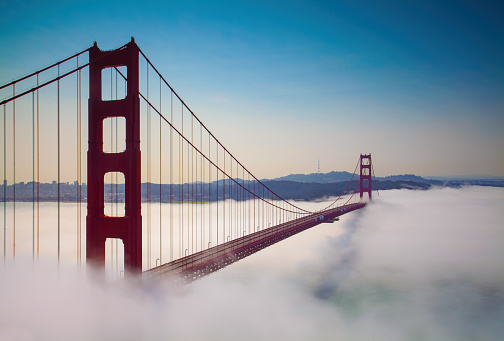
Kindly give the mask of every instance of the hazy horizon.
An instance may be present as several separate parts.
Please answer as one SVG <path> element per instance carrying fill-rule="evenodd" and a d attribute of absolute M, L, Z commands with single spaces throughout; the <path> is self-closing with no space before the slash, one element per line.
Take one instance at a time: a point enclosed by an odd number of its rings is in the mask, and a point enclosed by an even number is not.
<path fill-rule="evenodd" d="M 410 173 L 403 173 L 401 174 L 393 174 L 378 176 L 381 178 L 392 176 L 401 176 L 412 175 L 421 177 L 425 179 L 440 180 L 459 179 L 482 180 L 504 180 L 504 175 L 495 175 L 475 174 L 463 176 L 461 175 L 444 176 L 432 175 L 425 175 Z M 260 181 L 269 180 L 275 180 L 275 179 L 287 177 L 291 175 L 313 175 L 318 174 L 323 175 L 333 173 L 331 172 L 341 173 L 345 172 L 351 174 L 351 172 L 334 170 L 335 171 L 331 171 L 323 173 L 314 172 L 310 173 L 292 173 L 274 178 L 267 178 L 259 179 Z M 104 183 L 108 185 L 111 184 L 124 184 L 124 181 L 120 182 L 111 182 L 106 176 Z M 28 184 L 33 182 L 31 179 L 27 180 L 15 179 L 17 180 L 16 184 L 25 183 L 23 184 Z M 56 180 L 49 180 L 49 182 L 40 182 L 40 184 L 57 184 Z M 64 181 L 59 184 L 65 184 L 74 185 L 74 182 Z M 82 180 L 81 184 L 87 184 L 86 179 Z M 159 182 L 151 182 L 151 184 L 159 185 Z M 169 182 L 165 182 L 161 185 L 169 185 Z M 243 180 L 239 177 L 234 177 L 234 179 L 238 179 Z M 141 184 L 145 184 L 148 182 L 142 181 Z M 13 184 L 8 182 L 8 186 Z M 0 183 L 0 186 L 3 186 L 3 183 Z M 216 183 L 216 180 L 212 181 Z M 200 182 L 199 180 L 194 182 Z M 207 181 L 202 183 L 208 183 Z"/>

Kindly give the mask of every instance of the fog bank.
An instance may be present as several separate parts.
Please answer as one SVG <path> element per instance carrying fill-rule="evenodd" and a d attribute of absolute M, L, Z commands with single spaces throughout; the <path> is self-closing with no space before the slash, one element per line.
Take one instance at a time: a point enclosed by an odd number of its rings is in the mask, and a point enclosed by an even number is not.
<path fill-rule="evenodd" d="M 459 189 L 434 189 L 427 191 L 385 191 L 364 209 L 347 215 L 335 224 L 323 224 L 281 242 L 177 292 L 162 283 L 140 286 L 128 282 L 104 287 L 83 280 L 76 271 L 61 271 L 59 277 L 53 267 L 25 265 L 19 259 L 14 267 L 9 265 L 0 271 L 0 340 L 324 340 L 496 340 L 503 335 L 504 307 L 504 230 L 502 226 L 504 202 L 504 189 L 475 187 Z"/>

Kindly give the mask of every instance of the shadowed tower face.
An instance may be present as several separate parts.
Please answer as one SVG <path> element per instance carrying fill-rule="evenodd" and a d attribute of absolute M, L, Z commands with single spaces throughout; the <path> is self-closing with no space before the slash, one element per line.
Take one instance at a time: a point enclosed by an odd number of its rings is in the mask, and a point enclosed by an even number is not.
<path fill-rule="evenodd" d="M 372 198 L 371 174 L 371 169 L 372 165 L 371 158 L 371 154 L 361 154 L 360 157 L 360 198 L 362 199 L 366 192 L 370 201 Z"/>
<path fill-rule="evenodd" d="M 127 273 L 142 273 L 142 241 L 141 198 L 140 112 L 139 95 L 139 50 L 133 39 L 125 47 L 110 51 L 101 51 L 96 44 L 90 49 L 90 62 L 89 131 L 88 168 L 88 204 L 87 227 L 87 263 L 92 266 L 105 267 L 105 243 L 107 238 L 120 238 L 124 244 L 124 255 L 125 269 Z M 125 184 L 125 215 L 121 217 L 114 217 L 106 216 L 104 210 L 104 181 L 105 175 L 110 172 L 118 172 L 124 174 Z M 108 68 L 125 66 L 127 70 L 127 94 L 124 99 L 107 101 L 102 99 L 102 70 Z M 126 147 L 124 151 L 117 153 L 105 153 L 103 149 L 103 121 L 111 117 L 124 117 L 126 124 Z"/>

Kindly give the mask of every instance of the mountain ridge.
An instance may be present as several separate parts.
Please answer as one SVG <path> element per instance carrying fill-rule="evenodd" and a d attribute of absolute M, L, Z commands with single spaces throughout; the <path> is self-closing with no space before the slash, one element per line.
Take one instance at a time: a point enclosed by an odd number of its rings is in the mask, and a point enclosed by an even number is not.
<path fill-rule="evenodd" d="M 399 174 L 397 175 L 391 175 L 383 177 L 372 177 L 376 180 L 385 181 L 407 181 L 419 183 L 426 183 L 432 185 L 444 186 L 448 183 L 462 183 L 466 182 L 473 183 L 489 183 L 494 182 L 499 183 L 504 182 L 504 177 L 479 175 L 474 177 L 433 177 L 424 177 L 413 174 Z M 351 173 L 344 171 L 332 171 L 328 173 L 293 174 L 272 179 L 263 179 L 270 181 L 288 181 L 304 183 L 318 183 L 325 184 L 329 183 L 346 182 L 353 180 L 359 180 L 359 175 L 357 174 L 353 175 L 353 179 Z"/>

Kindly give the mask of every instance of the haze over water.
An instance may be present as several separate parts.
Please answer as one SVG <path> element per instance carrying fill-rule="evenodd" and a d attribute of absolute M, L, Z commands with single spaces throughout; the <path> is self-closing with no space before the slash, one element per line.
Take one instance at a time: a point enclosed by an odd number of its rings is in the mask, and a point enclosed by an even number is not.
<path fill-rule="evenodd" d="M 117 286 L 101 287 L 82 279 L 67 265 L 63 266 L 58 279 L 54 267 L 42 263 L 33 270 L 32 264 L 17 258 L 15 268 L 9 263 L 0 273 L 0 339 L 4 340 L 168 340 L 483 340 L 498 340 L 503 333 L 504 305 L 504 231 L 502 227 L 504 188 L 467 187 L 460 189 L 434 189 L 426 191 L 385 191 L 363 210 L 345 216 L 337 223 L 320 225 L 281 242 L 195 283 L 183 292 L 175 292 L 161 283 L 140 287 L 127 283 Z"/>

